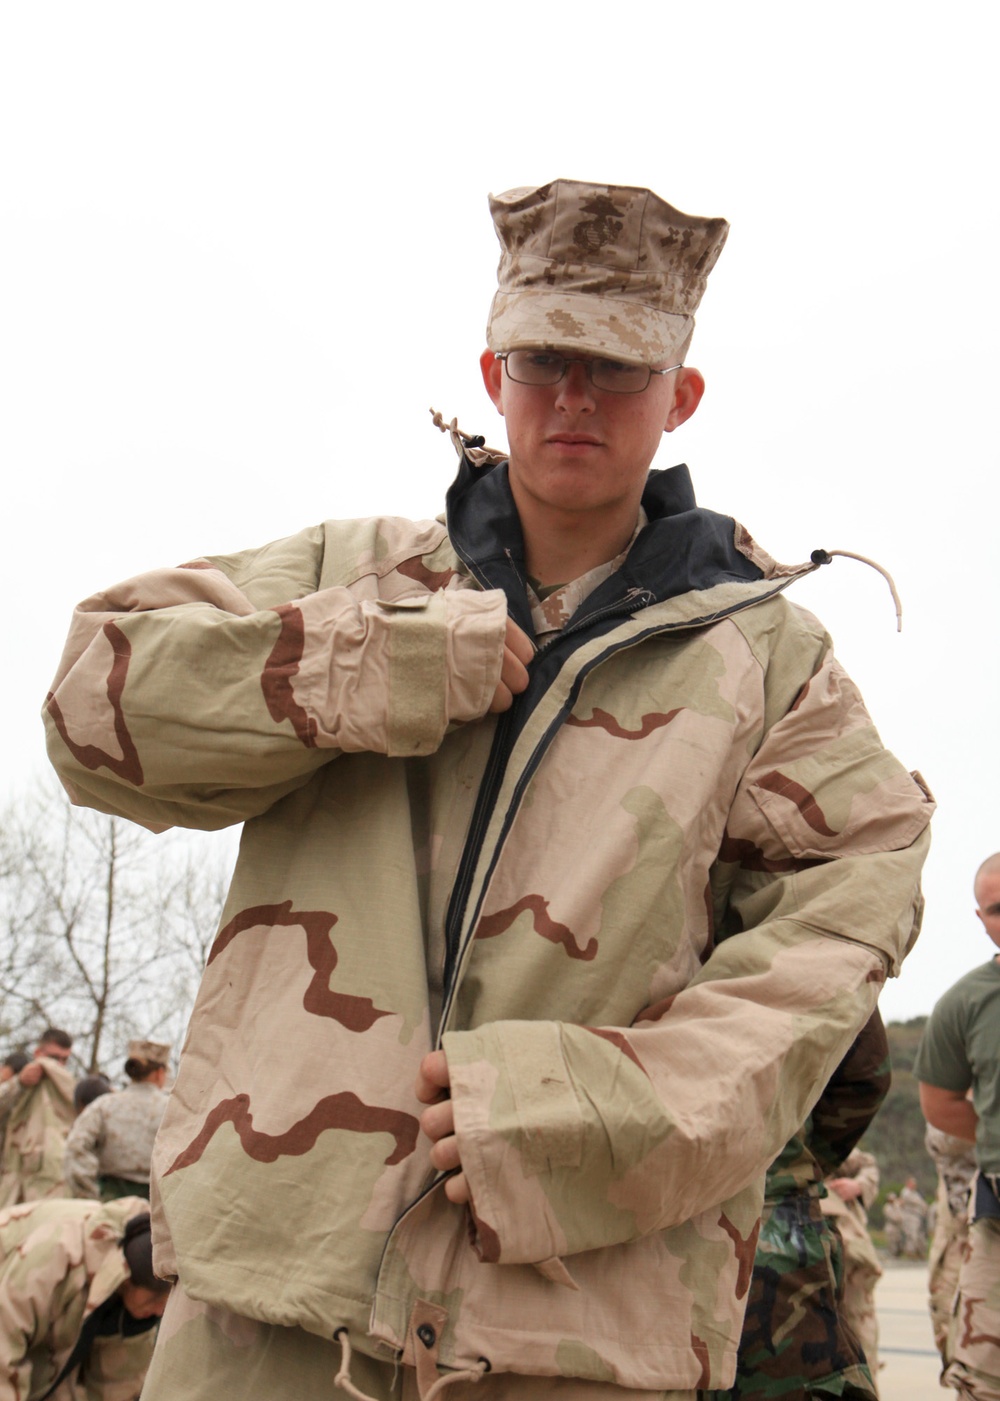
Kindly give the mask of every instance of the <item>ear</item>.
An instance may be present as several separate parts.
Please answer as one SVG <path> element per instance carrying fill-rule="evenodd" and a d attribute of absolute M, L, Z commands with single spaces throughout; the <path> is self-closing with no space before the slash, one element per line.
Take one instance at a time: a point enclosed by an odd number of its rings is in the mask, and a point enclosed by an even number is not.
<path fill-rule="evenodd" d="M 983 912 L 980 908 L 977 908 L 975 912 L 977 916 L 983 924 L 986 928 L 986 921 Z"/>
<path fill-rule="evenodd" d="M 480 358 L 480 364 L 482 376 L 487 393 L 500 414 L 503 415 L 502 394 L 503 372 L 503 362 L 496 359 L 493 350 L 485 349 Z"/>
<path fill-rule="evenodd" d="M 673 403 L 664 428 L 664 432 L 671 432 L 690 418 L 698 407 L 705 389 L 705 382 L 700 372 L 692 367 L 682 366 L 677 372 L 674 388 Z"/>

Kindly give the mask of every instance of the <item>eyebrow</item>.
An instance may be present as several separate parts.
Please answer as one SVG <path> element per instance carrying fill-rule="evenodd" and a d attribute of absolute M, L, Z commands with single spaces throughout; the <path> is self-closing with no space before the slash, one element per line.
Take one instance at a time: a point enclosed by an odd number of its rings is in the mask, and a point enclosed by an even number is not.
<path fill-rule="evenodd" d="M 1000 902 L 995 902 L 985 907 L 983 913 L 990 915 L 1000 914 Z"/>

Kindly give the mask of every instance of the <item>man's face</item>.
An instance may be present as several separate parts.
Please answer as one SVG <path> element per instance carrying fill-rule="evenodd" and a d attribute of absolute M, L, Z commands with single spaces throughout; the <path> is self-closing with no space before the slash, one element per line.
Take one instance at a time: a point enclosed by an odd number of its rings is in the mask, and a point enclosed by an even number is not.
<path fill-rule="evenodd" d="M 35 1059 L 45 1057 L 58 1061 L 65 1065 L 71 1057 L 71 1050 L 54 1043 L 41 1043 L 35 1051 Z"/>
<path fill-rule="evenodd" d="M 983 874 L 977 884 L 976 894 L 979 904 L 976 912 L 992 942 L 1000 949 L 1000 873 L 994 874 Z"/>
<path fill-rule="evenodd" d="M 683 367 L 665 376 L 653 375 L 647 388 L 639 394 L 621 394 L 593 388 L 585 364 L 571 362 L 563 379 L 551 386 L 525 385 L 512 380 L 489 350 L 480 359 L 486 390 L 505 419 L 510 452 L 510 482 L 518 509 L 575 515 L 619 506 L 636 512 L 648 471 L 664 431 L 671 431 L 694 412 L 704 386 L 699 372 Z"/>

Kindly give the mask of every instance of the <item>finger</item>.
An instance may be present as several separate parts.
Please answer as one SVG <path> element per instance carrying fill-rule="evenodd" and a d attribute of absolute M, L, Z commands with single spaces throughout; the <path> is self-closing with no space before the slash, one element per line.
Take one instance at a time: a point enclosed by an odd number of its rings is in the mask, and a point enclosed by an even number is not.
<path fill-rule="evenodd" d="M 501 681 L 512 693 L 517 694 L 523 692 L 527 687 L 529 679 L 527 669 L 511 649 L 507 648 L 504 653 L 504 657 L 501 672 Z"/>
<path fill-rule="evenodd" d="M 440 1050 L 426 1054 L 421 1062 L 415 1086 L 416 1097 L 423 1103 L 434 1103 L 450 1085 L 450 1074 L 445 1053 Z"/>
<path fill-rule="evenodd" d="M 457 1140 L 454 1135 L 450 1135 L 434 1144 L 430 1154 L 430 1159 L 434 1167 L 443 1172 L 453 1171 L 460 1168 L 461 1164 Z"/>
<path fill-rule="evenodd" d="M 501 680 L 497 685 L 494 695 L 489 707 L 490 713 L 500 713 L 510 709 L 513 702 L 513 695 L 506 685 Z"/>
<path fill-rule="evenodd" d="M 455 1204 L 471 1204 L 471 1193 L 465 1173 L 460 1172 L 446 1180 L 444 1187 L 445 1193 L 449 1200 Z"/>
<path fill-rule="evenodd" d="M 444 1100 L 423 1111 L 419 1120 L 422 1131 L 435 1142 L 448 1135 L 453 1135 L 455 1130 L 453 1106 L 451 1100 Z"/>
<path fill-rule="evenodd" d="M 529 637 L 512 619 L 508 618 L 506 627 L 505 646 L 526 666 L 532 661 L 536 651 L 535 645 Z"/>

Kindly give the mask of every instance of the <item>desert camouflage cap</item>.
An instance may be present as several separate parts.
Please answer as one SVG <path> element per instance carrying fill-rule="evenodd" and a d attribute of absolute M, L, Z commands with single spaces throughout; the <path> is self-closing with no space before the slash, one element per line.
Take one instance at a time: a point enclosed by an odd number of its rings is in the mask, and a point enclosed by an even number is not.
<path fill-rule="evenodd" d="M 684 215 L 646 188 L 558 180 L 537 188 L 518 188 L 490 198 L 490 206 L 502 250 L 496 292 L 487 327 L 488 347 L 497 352 L 531 346 L 584 351 L 629 362 L 655 365 L 673 358 L 688 336 L 709 275 L 724 245 L 729 226 L 725 220 Z"/>
<path fill-rule="evenodd" d="M 141 1039 L 129 1040 L 127 1051 L 128 1059 L 163 1065 L 169 1065 L 169 1059 L 172 1048 L 170 1044 Z"/>

